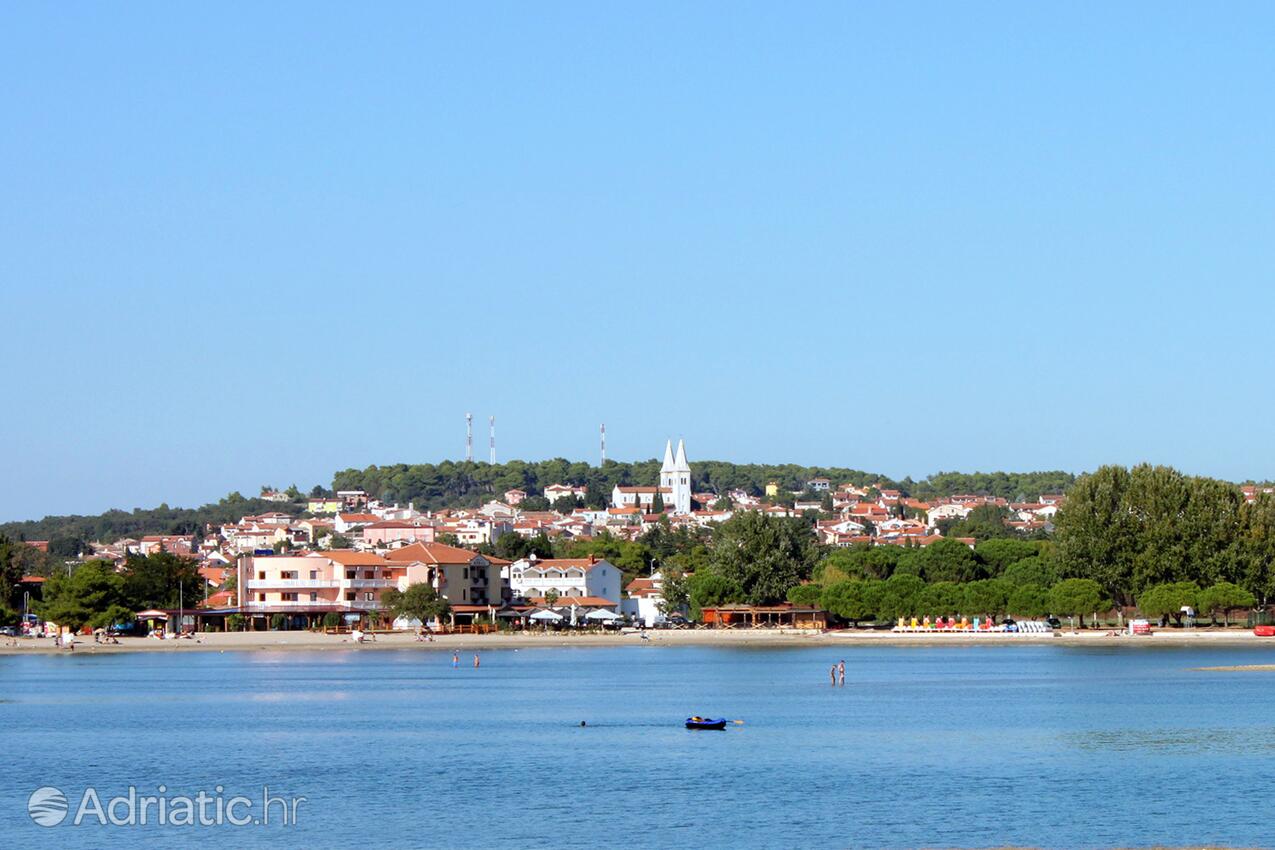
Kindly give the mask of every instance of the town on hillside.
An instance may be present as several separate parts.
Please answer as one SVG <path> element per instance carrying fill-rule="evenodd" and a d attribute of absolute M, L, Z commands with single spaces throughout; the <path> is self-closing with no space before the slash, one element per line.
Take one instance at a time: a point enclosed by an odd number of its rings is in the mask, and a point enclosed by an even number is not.
<path fill-rule="evenodd" d="M 314 493 L 308 498 L 263 487 L 260 504 L 280 506 L 184 534 L 154 534 L 88 543 L 76 557 L 62 560 L 69 577 L 78 563 L 121 573 L 140 591 L 119 596 L 119 617 L 134 616 L 156 632 L 418 626 L 431 619 L 437 627 L 476 631 L 559 623 L 653 627 L 690 616 L 705 622 L 726 622 L 716 607 L 745 600 L 763 604 L 768 623 L 823 627 L 826 609 L 848 621 L 892 610 L 901 617 L 918 608 L 984 611 L 984 623 L 997 613 L 1054 611 L 1044 593 L 1064 576 L 1038 556 L 1048 553 L 1055 519 L 1069 497 L 1051 492 L 1020 503 L 990 494 L 959 494 L 919 500 L 893 487 L 848 483 L 814 475 L 795 490 L 772 481 L 754 491 L 697 492 L 685 442 L 666 443 L 656 485 L 615 484 L 602 505 L 585 483 L 558 481 L 534 492 L 514 487 L 473 508 L 426 509 L 376 498 L 359 488 Z M 729 581 L 705 567 L 715 536 L 751 518 L 802 529 L 790 542 L 789 567 L 749 577 L 743 564 Z M 878 587 L 871 604 L 846 599 L 843 587 L 828 595 L 828 586 L 854 577 L 884 580 L 896 572 L 926 579 L 905 602 L 887 606 Z M 8 598 L 21 601 L 23 628 L 33 626 L 48 574 L 12 575 Z M 1132 595 L 1092 582 L 1090 605 L 1132 605 Z M 1028 595 L 1012 596 L 1016 586 L 1003 583 L 989 596 L 978 582 L 1017 574 Z M 1272 493 L 1270 486 L 1245 485 L 1239 491 L 1247 506 Z M 144 563 L 159 558 L 169 565 L 164 577 L 138 577 Z M 437 608 L 410 608 L 403 595 L 427 592 Z M 22 548 L 47 553 L 48 540 L 26 540 Z M 98 610 L 84 616 L 100 623 L 109 616 Z M 862 558 L 857 562 L 828 554 L 840 551 Z M 928 564 L 917 558 L 938 548 Z M 903 569 L 903 556 L 917 562 Z"/>

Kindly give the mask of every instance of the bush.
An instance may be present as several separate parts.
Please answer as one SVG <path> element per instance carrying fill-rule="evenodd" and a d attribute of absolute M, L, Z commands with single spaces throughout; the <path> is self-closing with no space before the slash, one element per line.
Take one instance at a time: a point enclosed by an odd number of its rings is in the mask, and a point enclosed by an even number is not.
<path fill-rule="evenodd" d="M 247 619 L 241 614 L 235 613 L 226 617 L 226 627 L 227 631 L 243 631 Z"/>
<path fill-rule="evenodd" d="M 338 628 L 341 624 L 341 615 L 336 612 L 327 612 L 322 619 L 322 625 L 326 628 Z"/>
<path fill-rule="evenodd" d="M 286 623 L 286 618 L 284 614 L 280 613 L 277 613 L 272 616 L 270 621 L 272 630 L 283 630 Z"/>

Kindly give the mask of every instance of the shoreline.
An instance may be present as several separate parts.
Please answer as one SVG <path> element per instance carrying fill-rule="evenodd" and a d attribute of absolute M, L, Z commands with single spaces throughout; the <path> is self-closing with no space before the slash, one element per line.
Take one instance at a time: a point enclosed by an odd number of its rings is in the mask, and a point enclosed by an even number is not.
<path fill-rule="evenodd" d="M 1029 645 L 1137 647 L 1268 646 L 1275 650 L 1275 638 L 1260 638 L 1248 630 L 1205 632 L 1166 629 L 1147 636 L 1111 635 L 1107 629 L 1047 634 L 912 633 L 759 629 L 716 630 L 649 630 L 645 641 L 638 632 L 608 634 L 530 633 L 467 635 L 440 635 L 428 642 L 418 642 L 412 632 L 378 633 L 374 640 L 355 644 L 348 635 L 300 631 L 266 632 L 199 633 L 194 640 L 161 640 L 143 637 L 120 638 L 119 645 L 95 644 L 91 638 L 78 638 L 74 652 L 53 646 L 51 639 L 18 638 L 18 645 L 0 645 L 0 655 L 61 654 L 84 654 L 99 655 L 144 652 L 279 651 L 375 650 L 390 649 L 452 650 L 635 646 L 660 647 L 694 646 L 766 648 L 791 647 L 854 648 L 868 646 L 913 647 L 994 645 L 998 646 Z"/>

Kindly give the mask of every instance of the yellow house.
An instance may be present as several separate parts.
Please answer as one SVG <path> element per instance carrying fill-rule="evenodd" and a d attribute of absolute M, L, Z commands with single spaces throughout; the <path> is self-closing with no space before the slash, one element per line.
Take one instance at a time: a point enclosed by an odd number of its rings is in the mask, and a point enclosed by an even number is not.
<path fill-rule="evenodd" d="M 334 514 L 344 510 L 344 500 L 334 497 L 319 497 L 308 499 L 307 505 L 307 509 L 310 513 L 317 514 Z"/>
<path fill-rule="evenodd" d="M 773 498 L 777 496 L 779 492 L 779 486 L 778 482 L 771 481 L 765 485 L 765 495 L 769 498 Z"/>

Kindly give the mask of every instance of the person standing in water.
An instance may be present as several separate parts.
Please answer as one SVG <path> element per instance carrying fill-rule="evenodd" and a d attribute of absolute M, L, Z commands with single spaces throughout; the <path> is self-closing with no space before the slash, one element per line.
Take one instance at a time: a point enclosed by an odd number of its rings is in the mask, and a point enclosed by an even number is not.
<path fill-rule="evenodd" d="M 480 658 L 478 653 L 475 653 L 473 660 L 473 665 L 476 670 L 480 667 Z"/>
<path fill-rule="evenodd" d="M 845 682 L 845 663 L 842 659 L 837 666 L 837 670 L 839 678 L 839 684 L 844 686 Z"/>
<path fill-rule="evenodd" d="M 834 687 L 837 682 L 837 667 L 835 664 L 830 667 L 830 677 L 831 683 Z"/>
<path fill-rule="evenodd" d="M 457 651 L 454 651 L 452 661 L 452 665 L 453 669 L 457 669 L 459 666 L 459 656 Z"/>

